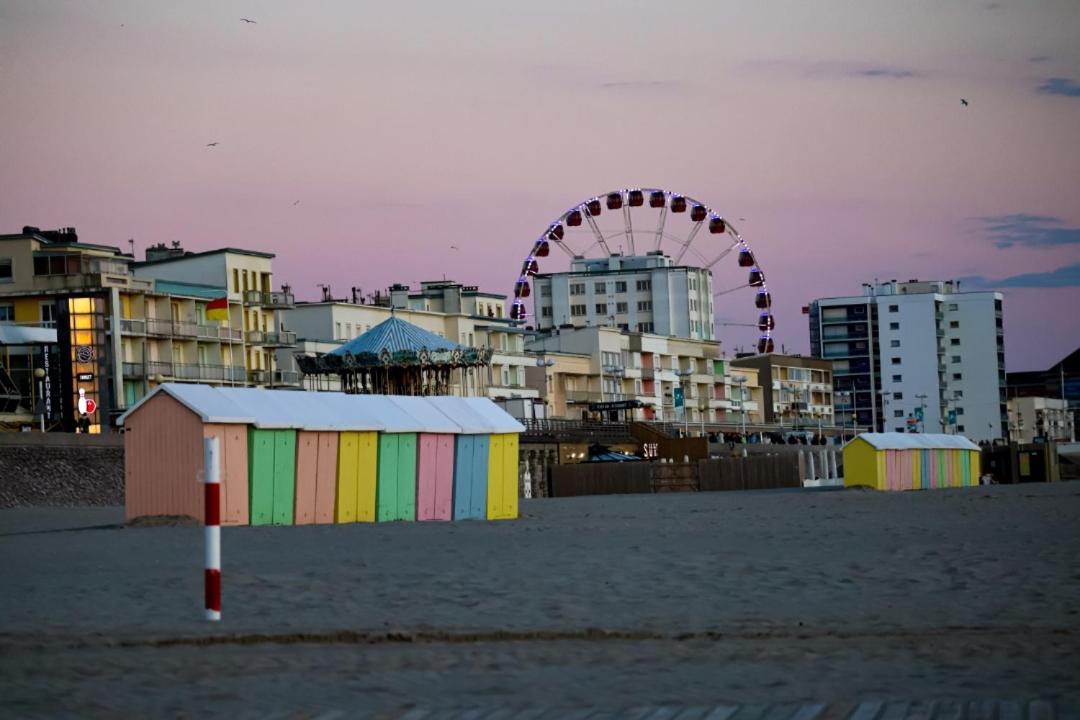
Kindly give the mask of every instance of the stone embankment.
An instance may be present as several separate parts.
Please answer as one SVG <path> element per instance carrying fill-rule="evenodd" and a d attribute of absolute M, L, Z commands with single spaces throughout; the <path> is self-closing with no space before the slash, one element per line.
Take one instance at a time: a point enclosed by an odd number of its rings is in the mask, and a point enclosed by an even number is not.
<path fill-rule="evenodd" d="M 124 504 L 123 444 L 122 435 L 100 435 L 17 433 L 0 434 L 0 508 L 35 506 L 115 506 Z"/>

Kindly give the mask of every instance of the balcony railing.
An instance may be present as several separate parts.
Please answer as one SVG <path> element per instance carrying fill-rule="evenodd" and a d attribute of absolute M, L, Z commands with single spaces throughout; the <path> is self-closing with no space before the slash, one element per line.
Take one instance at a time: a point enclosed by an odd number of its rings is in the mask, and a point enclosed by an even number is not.
<path fill-rule="evenodd" d="M 145 376 L 146 369 L 144 364 L 140 362 L 122 362 L 122 373 L 125 378 L 141 378 Z"/>
<path fill-rule="evenodd" d="M 172 332 L 174 336 L 189 337 L 198 337 L 198 328 L 197 323 L 185 321 L 172 321 Z"/>
<path fill-rule="evenodd" d="M 567 391 L 567 402 L 574 403 L 586 403 L 620 401 L 634 398 L 634 396 L 623 393 L 612 393 L 606 392 L 602 393 L 595 391 Z"/>
<path fill-rule="evenodd" d="M 267 380 L 267 371 L 263 370 L 249 370 L 247 373 L 247 381 L 254 384 L 266 384 Z"/>
<path fill-rule="evenodd" d="M 254 290 L 249 290 L 244 293 L 244 303 L 250 305 L 256 305 L 268 308 L 293 308 L 295 304 L 293 293 L 279 292 L 265 292 Z"/>
<path fill-rule="evenodd" d="M 160 375 L 166 378 L 173 378 L 173 366 L 171 362 L 161 361 L 150 361 L 146 366 L 148 375 L 152 377 L 158 375 Z"/>
<path fill-rule="evenodd" d="M 132 334 L 145 334 L 146 330 L 146 321 L 137 319 L 120 319 L 120 327 L 121 333 Z"/>
<path fill-rule="evenodd" d="M 146 334 L 163 335 L 168 336 L 172 334 L 173 330 L 173 324 L 171 320 L 153 318 L 149 318 L 145 320 Z"/>
<path fill-rule="evenodd" d="M 256 330 L 252 330 L 247 332 L 247 340 L 249 344 L 271 347 L 291 347 L 296 345 L 296 333 L 291 331 L 276 331 L 268 332 Z"/>
<path fill-rule="evenodd" d="M 273 385 L 300 385 L 300 373 L 295 371 L 291 371 L 275 370 L 273 373 Z"/>

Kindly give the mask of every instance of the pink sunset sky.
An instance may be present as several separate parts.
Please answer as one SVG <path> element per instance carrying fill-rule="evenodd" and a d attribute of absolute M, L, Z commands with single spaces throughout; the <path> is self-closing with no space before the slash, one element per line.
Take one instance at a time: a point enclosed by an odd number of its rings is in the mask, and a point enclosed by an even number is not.
<path fill-rule="evenodd" d="M 855 294 L 872 279 L 966 279 L 966 288 L 999 288 L 1006 293 L 1006 351 L 1009 370 L 1043 369 L 1077 347 L 1080 336 L 1080 4 L 1074 0 L 729 2 L 353 2 L 49 2 L 0 0 L 0 232 L 16 232 L 24 225 L 76 227 L 83 241 L 135 248 L 176 240 L 191 251 L 230 246 L 276 252 L 275 275 L 302 299 L 318 299 L 318 283 L 331 283 L 336 297 L 444 276 L 500 293 L 509 292 L 532 242 L 563 210 L 593 195 L 636 185 L 684 191 L 733 219 L 758 256 L 776 303 L 778 347 L 805 352 L 810 346 L 803 306 L 816 297 Z M 722 318 L 753 320 L 756 316 L 744 297 L 737 308 L 717 304 Z M 565 259 L 555 251 L 543 271 L 565 269 Z"/>

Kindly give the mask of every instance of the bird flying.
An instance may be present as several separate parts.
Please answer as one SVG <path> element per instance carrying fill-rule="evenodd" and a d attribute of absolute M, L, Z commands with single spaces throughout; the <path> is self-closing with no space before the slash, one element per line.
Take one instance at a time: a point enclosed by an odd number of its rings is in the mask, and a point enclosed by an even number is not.
<path fill-rule="evenodd" d="M 963 106 L 968 106 L 969 104 L 967 100 L 963 98 L 961 98 L 962 107 Z"/>
<path fill-rule="evenodd" d="M 450 249 L 456 250 L 460 250 L 459 249 L 457 246 L 452 245 L 451 244 Z"/>
<path fill-rule="evenodd" d="M 255 20 L 250 19 L 246 18 L 241 18 L 241 21 L 247 23 L 253 24 L 257 24 Z"/>
<path fill-rule="evenodd" d="M 296 200 L 293 204 L 294 207 L 300 203 L 300 200 Z"/>
<path fill-rule="evenodd" d="M 206 144 L 206 147 L 215 147 L 219 145 L 219 142 L 212 142 Z"/>

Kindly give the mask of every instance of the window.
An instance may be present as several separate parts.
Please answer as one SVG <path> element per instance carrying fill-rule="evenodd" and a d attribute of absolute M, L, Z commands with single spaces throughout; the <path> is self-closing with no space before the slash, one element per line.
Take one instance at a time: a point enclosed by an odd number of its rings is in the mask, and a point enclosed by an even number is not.
<path fill-rule="evenodd" d="M 955 356 L 951 356 L 951 362 L 954 363 L 960 363 L 961 361 L 961 356 L 957 355 L 953 355 Z"/>
<path fill-rule="evenodd" d="M 586 306 L 583 304 L 570 305 L 571 315 L 576 316 L 582 316 L 586 314 Z"/>
<path fill-rule="evenodd" d="M 34 257 L 34 274 L 38 276 L 76 274 L 81 273 L 81 260 L 80 256 L 76 255 L 67 256 L 63 255 L 38 255 Z"/>
<path fill-rule="evenodd" d="M 902 400 L 903 398 L 903 393 L 901 392 L 894 392 L 893 395 L 893 399 L 896 400 Z"/>
<path fill-rule="evenodd" d="M 964 408 L 962 407 L 956 407 L 955 410 L 957 415 L 963 415 L 964 413 Z"/>
<path fill-rule="evenodd" d="M 7 322 L 14 322 L 15 316 L 14 309 L 14 305 L 10 304 L 0 305 L 0 323 Z"/>
<path fill-rule="evenodd" d="M 959 381 L 962 380 L 962 373 L 953 373 L 951 378 L 955 381 Z"/>
<path fill-rule="evenodd" d="M 896 339 L 894 339 L 890 341 L 890 347 L 900 347 L 900 340 Z"/>
<path fill-rule="evenodd" d="M 948 306 L 948 310 L 951 311 L 958 311 L 958 304 L 954 303 L 950 303 Z"/>
<path fill-rule="evenodd" d="M 957 425 L 957 433 L 961 433 L 965 432 L 965 426 L 963 425 Z"/>
<path fill-rule="evenodd" d="M 638 324 L 638 332 L 643 333 L 653 333 L 653 322 L 643 322 Z"/>
<path fill-rule="evenodd" d="M 11 258 L 0 258 L 0 283 L 13 282 L 13 262 Z"/>
<path fill-rule="evenodd" d="M 896 365 L 902 364 L 901 363 L 901 358 L 899 357 L 892 357 L 891 360 L 891 364 Z"/>
<path fill-rule="evenodd" d="M 958 329 L 959 327 L 959 321 L 950 321 L 949 326 L 950 329 Z"/>
<path fill-rule="evenodd" d="M 888 312 L 892 313 L 896 313 L 899 309 L 898 305 L 889 305 L 888 310 Z"/>
<path fill-rule="evenodd" d="M 650 312 L 652 309 L 652 301 L 638 301 L 637 306 L 638 312 Z"/>
<path fill-rule="evenodd" d="M 621 314 L 622 313 L 628 313 L 628 303 L 624 302 L 617 302 L 616 305 L 616 312 Z"/>
<path fill-rule="evenodd" d="M 606 294 L 606 282 L 596 282 L 594 285 L 594 292 L 597 294 Z"/>
<path fill-rule="evenodd" d="M 651 291 L 651 280 L 637 280 L 636 283 L 636 291 Z"/>
<path fill-rule="evenodd" d="M 903 382 L 902 381 L 902 375 L 895 374 L 893 375 L 892 376 L 892 382 L 897 383 Z"/>
<path fill-rule="evenodd" d="M 541 307 L 541 316 L 544 317 L 548 317 L 548 318 L 552 317 L 552 307 L 548 306 Z"/>
<path fill-rule="evenodd" d="M 903 418 L 904 416 L 904 410 L 900 409 L 896 410 L 894 410 L 894 417 L 897 418 Z"/>
<path fill-rule="evenodd" d="M 541 297 L 551 297 L 551 286 L 548 284 L 544 284 L 539 286 L 538 290 Z"/>
<path fill-rule="evenodd" d="M 569 288 L 570 295 L 581 295 L 585 294 L 585 283 L 570 283 Z"/>
<path fill-rule="evenodd" d="M 627 292 L 627 283 L 624 281 L 616 281 L 615 284 L 615 293 L 623 293 Z"/>
<path fill-rule="evenodd" d="M 56 306 L 52 303 L 42 303 L 40 312 L 42 324 L 47 327 L 56 327 Z"/>
<path fill-rule="evenodd" d="M 889 327 L 890 330 L 899 330 L 900 326 L 899 322 L 890 322 Z"/>
<path fill-rule="evenodd" d="M 960 339 L 958 338 L 954 338 L 950 339 L 950 345 L 953 346 L 959 346 L 960 344 Z"/>
<path fill-rule="evenodd" d="M 232 269 L 233 285 L 233 291 L 239 294 L 240 290 L 239 270 L 235 268 Z"/>
<path fill-rule="evenodd" d="M 597 315 L 606 315 L 608 307 L 606 303 L 597 303 L 595 306 L 595 311 Z"/>
<path fill-rule="evenodd" d="M 342 331 L 342 325 L 339 321 L 335 323 L 336 329 L 335 339 L 339 339 L 343 338 Z"/>
<path fill-rule="evenodd" d="M 961 390 L 954 390 L 953 395 L 954 399 L 961 398 L 963 397 L 963 391 Z"/>

